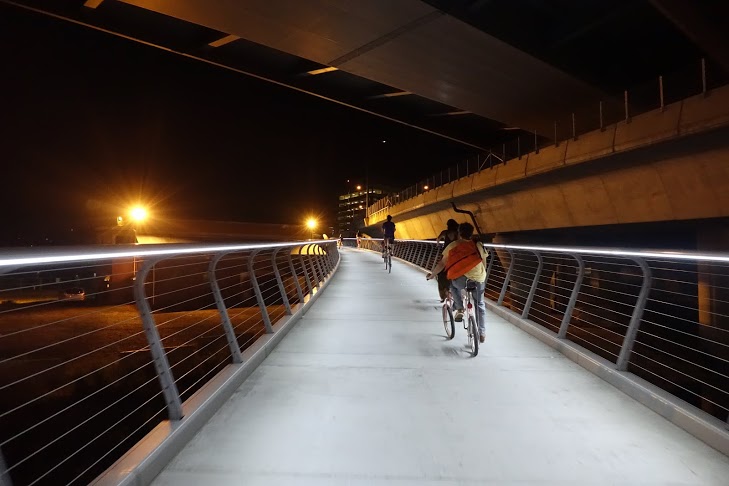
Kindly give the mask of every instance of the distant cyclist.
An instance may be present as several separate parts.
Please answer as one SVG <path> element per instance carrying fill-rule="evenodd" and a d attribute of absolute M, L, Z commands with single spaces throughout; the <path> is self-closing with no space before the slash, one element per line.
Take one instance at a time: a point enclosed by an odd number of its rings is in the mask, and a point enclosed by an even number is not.
<path fill-rule="evenodd" d="M 470 223 L 463 223 L 459 225 L 459 239 L 446 247 L 443 251 L 443 258 L 426 277 L 429 281 L 439 272 L 445 268 L 448 277 L 451 281 L 451 291 L 454 297 L 454 306 L 456 310 L 455 321 L 462 321 L 464 312 L 463 301 L 460 297 L 461 291 L 466 288 L 467 280 L 475 283 L 473 294 L 474 303 L 476 304 L 480 338 L 480 342 L 485 342 L 485 317 L 486 309 L 484 299 L 486 272 L 485 262 L 488 253 L 480 242 L 472 239 L 474 228 Z"/>
<path fill-rule="evenodd" d="M 392 216 L 387 214 L 387 220 L 382 226 L 382 231 L 384 235 L 383 240 L 383 256 L 388 245 L 393 245 L 395 236 L 396 226 L 392 221 Z"/>

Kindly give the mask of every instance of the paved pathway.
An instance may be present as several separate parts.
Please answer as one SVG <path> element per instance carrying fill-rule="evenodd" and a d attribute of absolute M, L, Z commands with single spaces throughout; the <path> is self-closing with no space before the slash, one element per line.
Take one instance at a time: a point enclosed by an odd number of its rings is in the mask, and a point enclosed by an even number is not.
<path fill-rule="evenodd" d="M 434 282 L 426 282 L 423 273 L 396 261 L 392 275 L 387 275 L 378 254 L 345 249 L 339 271 L 308 313 L 208 424 L 156 479 L 155 486 L 272 485 L 581 485 L 729 485 L 729 459 L 625 395 L 545 345 L 492 314 L 488 314 L 487 341 L 477 358 L 470 358 L 465 348 L 465 332 L 459 327 L 453 341 L 445 341 Z"/>

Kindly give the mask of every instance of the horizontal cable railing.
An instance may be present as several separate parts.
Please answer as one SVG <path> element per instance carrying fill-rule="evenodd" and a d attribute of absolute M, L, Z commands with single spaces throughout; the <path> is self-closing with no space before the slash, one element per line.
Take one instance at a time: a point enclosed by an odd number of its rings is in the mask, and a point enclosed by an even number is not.
<path fill-rule="evenodd" d="M 572 112 L 553 121 L 553 128 L 547 133 L 531 131 L 526 127 L 510 127 L 509 130 L 517 130 L 518 135 L 502 143 L 492 146 L 488 151 L 474 155 L 452 166 L 433 174 L 402 190 L 388 195 L 367 208 L 366 215 L 373 221 L 383 220 L 392 206 L 437 188 L 485 170 L 489 170 L 513 160 L 517 160 L 551 146 L 558 146 L 566 141 L 577 141 L 580 136 L 598 130 L 602 131 L 619 123 L 630 123 L 635 116 L 654 111 L 665 111 L 669 105 L 697 95 L 709 96 L 712 90 L 726 85 L 727 80 L 721 68 L 702 58 L 673 72 L 658 77 L 596 102 L 589 106 L 575 107 Z"/>
<path fill-rule="evenodd" d="M 260 337 L 274 332 L 274 323 L 297 310 L 333 272 L 339 257 L 335 240 L 275 244 L 231 245 L 151 245 L 0 251 L 0 486 L 86 484 L 103 472 L 163 420 L 179 420 L 183 415 L 182 404 L 226 366 L 244 361 L 242 352 Z"/>
<path fill-rule="evenodd" d="M 645 251 L 593 248 L 566 248 L 483 244 L 491 252 L 487 262 L 486 298 L 508 308 L 560 338 L 568 340 L 611 362 L 615 370 L 630 372 L 726 422 L 729 415 L 729 254 L 688 252 Z M 433 241 L 395 240 L 393 255 L 427 270 L 432 269 L 440 258 L 442 246 Z M 362 238 L 358 240 L 345 240 L 345 244 L 380 253 L 383 240 Z"/>

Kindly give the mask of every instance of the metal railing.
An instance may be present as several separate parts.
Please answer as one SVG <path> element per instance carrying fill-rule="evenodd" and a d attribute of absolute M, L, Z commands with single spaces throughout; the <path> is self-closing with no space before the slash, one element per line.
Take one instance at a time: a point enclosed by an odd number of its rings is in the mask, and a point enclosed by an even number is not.
<path fill-rule="evenodd" d="M 560 339 L 568 340 L 609 361 L 615 370 L 630 372 L 726 422 L 729 412 L 729 254 L 584 248 L 566 248 L 483 244 L 491 252 L 487 264 L 486 297 L 497 305 L 507 307 Z M 429 271 L 440 258 L 441 247 L 432 241 L 396 240 L 393 255 Z M 359 246 L 364 249 L 381 252 L 381 240 L 361 239 Z"/>
<path fill-rule="evenodd" d="M 431 190 L 485 170 L 492 169 L 511 160 L 516 160 L 550 146 L 557 146 L 568 140 L 578 140 L 580 136 L 596 130 L 603 130 L 620 122 L 630 123 L 633 117 L 655 110 L 664 110 L 668 105 L 696 95 L 708 96 L 712 90 L 725 85 L 727 81 L 722 69 L 702 58 L 680 70 L 661 76 L 598 101 L 589 106 L 577 107 L 566 116 L 554 120 L 552 129 L 549 133 L 513 128 L 520 135 L 491 147 L 488 151 L 474 155 L 452 166 L 433 174 L 398 192 L 391 194 L 366 209 L 366 216 L 381 220 L 388 212 L 390 207 Z"/>
<path fill-rule="evenodd" d="M 244 361 L 243 351 L 263 335 L 273 333 L 278 320 L 302 311 L 303 305 L 335 270 L 339 257 L 335 240 L 272 244 L 230 245 L 153 245 L 0 251 L 0 485 L 85 484 L 103 472 L 162 420 L 177 421 L 183 416 L 183 403 L 228 365 Z"/>

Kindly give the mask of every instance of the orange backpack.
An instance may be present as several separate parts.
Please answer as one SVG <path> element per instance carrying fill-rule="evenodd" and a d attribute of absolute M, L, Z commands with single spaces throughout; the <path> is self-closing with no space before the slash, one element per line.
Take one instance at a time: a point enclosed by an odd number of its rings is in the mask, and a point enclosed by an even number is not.
<path fill-rule="evenodd" d="M 451 249 L 447 255 L 446 274 L 448 279 L 452 280 L 462 276 L 482 262 L 482 257 L 474 241 L 472 246 L 466 242 L 458 244 Z"/>

